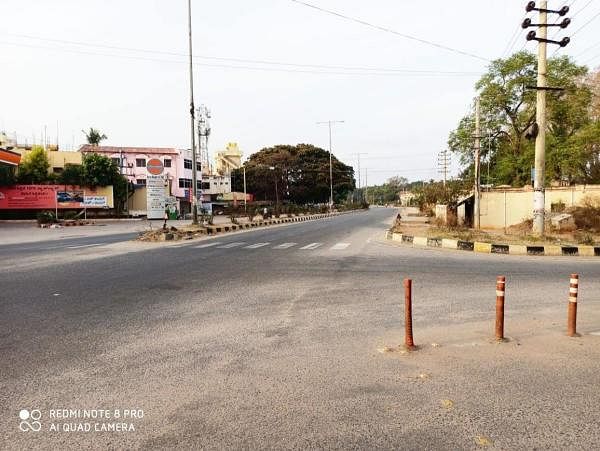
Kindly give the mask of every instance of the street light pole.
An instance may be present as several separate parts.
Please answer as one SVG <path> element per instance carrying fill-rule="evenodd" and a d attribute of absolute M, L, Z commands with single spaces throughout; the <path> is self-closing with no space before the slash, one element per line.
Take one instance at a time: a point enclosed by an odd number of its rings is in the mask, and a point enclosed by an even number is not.
<path fill-rule="evenodd" d="M 192 187 L 190 188 L 192 192 L 192 224 L 196 225 L 198 224 L 197 173 L 197 163 L 195 139 L 195 132 L 194 128 L 195 122 L 195 114 L 193 90 L 193 70 L 192 47 L 192 31 L 191 8 L 191 0 L 188 0 L 188 17 L 189 51 L 189 66 L 190 88 L 190 115 L 191 137 L 192 169 Z"/>
<path fill-rule="evenodd" d="M 337 123 L 344 123 L 343 119 L 335 121 L 330 120 L 328 121 L 317 122 L 318 125 L 324 124 L 328 124 L 329 136 L 329 159 L 330 191 L 330 195 L 329 206 L 330 212 L 333 208 L 333 186 L 332 163 L 332 124 Z"/>

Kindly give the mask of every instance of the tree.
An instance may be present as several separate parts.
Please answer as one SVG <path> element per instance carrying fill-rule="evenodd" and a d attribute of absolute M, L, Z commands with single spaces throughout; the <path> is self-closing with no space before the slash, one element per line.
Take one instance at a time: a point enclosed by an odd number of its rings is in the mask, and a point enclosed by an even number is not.
<path fill-rule="evenodd" d="M 30 184 L 43 183 L 49 181 L 51 178 L 48 173 L 50 165 L 45 149 L 41 146 L 33 146 L 32 150 L 23 157 L 18 169 L 18 174 L 17 179 L 19 183 Z"/>
<path fill-rule="evenodd" d="M 126 200 L 127 180 L 121 173 L 116 163 L 108 157 L 100 154 L 92 153 L 84 154 L 81 170 L 81 179 L 83 184 L 91 187 L 113 185 L 113 192 L 117 213 L 121 213 L 123 205 Z"/>
<path fill-rule="evenodd" d="M 117 166 L 111 159 L 103 155 L 95 153 L 84 154 L 82 165 L 82 180 L 85 185 L 90 187 L 111 185 L 116 178 L 121 175 Z"/>
<path fill-rule="evenodd" d="M 362 198 L 366 198 L 368 192 L 368 201 L 372 201 L 374 203 L 392 203 L 398 201 L 400 192 L 405 189 L 409 185 L 408 179 L 398 176 L 394 176 L 387 180 L 387 182 L 381 185 L 370 186 L 361 189 Z"/>
<path fill-rule="evenodd" d="M 476 87 L 480 94 L 482 125 L 481 154 L 482 160 L 490 165 L 491 183 L 521 186 L 530 182 L 530 170 L 534 162 L 534 127 L 536 115 L 536 91 L 527 87 L 536 86 L 537 61 L 535 55 L 524 51 L 515 54 L 506 59 L 499 59 L 492 62 L 486 74 L 477 82 Z M 546 175 L 548 181 L 568 176 L 572 180 L 582 180 L 584 174 L 580 172 L 574 174 L 571 170 L 572 156 L 570 152 L 573 138 L 590 123 L 589 109 L 592 101 L 591 91 L 585 79 L 587 68 L 574 63 L 566 55 L 548 60 L 548 86 L 561 87 L 565 91 L 547 92 L 547 166 Z M 448 142 L 450 149 L 460 155 L 460 161 L 463 166 L 463 177 L 473 179 L 473 145 L 475 130 L 475 115 L 471 113 L 462 118 L 456 130 L 451 133 Z"/>
<path fill-rule="evenodd" d="M 329 201 L 330 191 L 329 166 L 329 154 L 326 150 L 307 144 L 299 144 L 295 146 L 287 145 L 279 145 L 261 150 L 251 156 L 245 165 L 246 170 L 247 190 L 255 195 L 256 199 L 304 204 L 309 203 L 325 203 Z M 333 189 L 335 202 L 343 201 L 348 193 L 354 189 L 355 185 L 352 167 L 344 164 L 332 155 Z M 243 191 L 243 177 L 242 170 L 238 169 L 233 172 L 233 189 L 237 191 Z"/>
<path fill-rule="evenodd" d="M 78 164 L 66 164 L 65 167 L 58 177 L 58 181 L 60 184 L 71 185 L 84 185 L 83 178 L 83 166 Z"/>
<path fill-rule="evenodd" d="M 107 139 L 107 136 L 99 131 L 100 130 L 95 129 L 91 126 L 88 132 L 82 131 L 85 135 L 88 143 L 92 145 L 97 146 L 101 143 L 100 142 Z"/>
<path fill-rule="evenodd" d="M 461 196 L 468 192 L 470 188 L 469 184 L 459 180 L 454 180 L 448 181 L 445 186 L 442 182 L 436 182 L 432 180 L 424 184 L 420 187 L 413 190 L 416 203 L 422 211 L 431 211 L 436 204 L 444 204 L 454 208 Z"/>
<path fill-rule="evenodd" d="M 11 166 L 7 166 L 1 165 L 0 168 L 0 186 L 8 186 L 12 185 L 16 183 L 15 169 Z"/>

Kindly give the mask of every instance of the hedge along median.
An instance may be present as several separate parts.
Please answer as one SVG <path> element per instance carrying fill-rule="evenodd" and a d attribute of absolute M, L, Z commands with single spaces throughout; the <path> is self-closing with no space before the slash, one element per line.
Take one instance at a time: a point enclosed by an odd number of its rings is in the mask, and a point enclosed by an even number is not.
<path fill-rule="evenodd" d="M 431 247 L 467 251 L 479 253 L 544 256 L 571 256 L 600 257 L 600 246 L 578 245 L 558 245 L 554 244 L 550 245 L 502 244 L 441 238 L 422 237 L 404 234 L 388 231 L 386 237 L 387 239 L 405 244 L 410 244 L 414 247 Z"/>

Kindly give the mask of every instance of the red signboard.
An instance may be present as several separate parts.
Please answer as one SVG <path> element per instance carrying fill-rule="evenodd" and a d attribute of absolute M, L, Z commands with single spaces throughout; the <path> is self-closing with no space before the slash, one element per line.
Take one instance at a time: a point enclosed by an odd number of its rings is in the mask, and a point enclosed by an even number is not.
<path fill-rule="evenodd" d="M 57 186 L 47 185 L 17 185 L 8 187 L 0 187 L 0 209 L 54 209 L 56 206 L 56 196 Z"/>
<path fill-rule="evenodd" d="M 53 185 L 15 185 L 7 187 L 0 187 L 0 210 L 5 209 L 31 209 L 82 208 L 84 205 L 84 193 L 83 189 L 77 186 Z M 96 196 L 92 205 L 87 206 L 89 207 L 102 208 L 97 201 Z"/>

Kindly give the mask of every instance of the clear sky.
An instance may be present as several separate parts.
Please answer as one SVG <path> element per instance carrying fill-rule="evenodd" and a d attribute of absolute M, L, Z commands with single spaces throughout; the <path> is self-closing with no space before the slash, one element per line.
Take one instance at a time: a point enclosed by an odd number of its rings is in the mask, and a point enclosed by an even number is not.
<path fill-rule="evenodd" d="M 315 5 L 398 32 L 481 57 L 469 56 L 379 30 L 287 0 L 192 0 L 196 104 L 206 104 L 212 111 L 211 151 L 221 150 L 230 141 L 238 142 L 246 156 L 264 147 L 280 144 L 310 143 L 328 148 L 327 126 L 316 125 L 316 121 L 345 120 L 333 129 L 333 153 L 356 169 L 357 153 L 361 153 L 361 167 L 371 185 L 398 174 L 412 180 L 437 178 L 436 154 L 445 147 L 448 135 L 469 108 L 475 94 L 473 85 L 490 60 L 524 47 L 525 32 L 517 28 L 525 16 L 525 0 L 371 0 L 305 0 Z M 45 125 L 49 141 L 56 142 L 57 128 L 61 147 L 69 149 L 85 141 L 81 130 L 94 126 L 109 136 L 106 145 L 189 147 L 189 82 L 187 65 L 187 0 L 1 0 L 0 59 L 0 128 L 11 136 L 16 132 L 20 142 L 40 141 Z M 600 64 L 600 0 L 549 0 L 549 7 L 572 6 L 573 25 L 556 36 L 571 35 L 579 28 L 565 52 L 592 66 Z"/>

